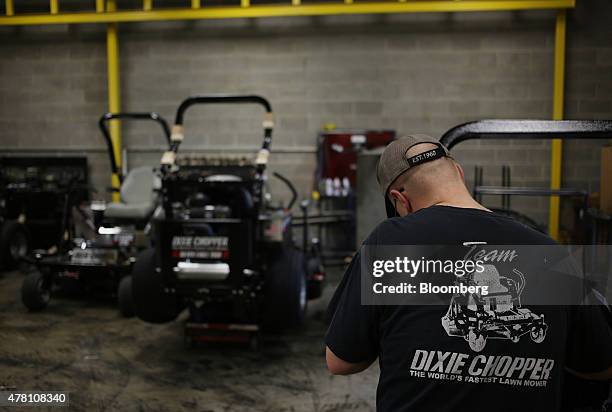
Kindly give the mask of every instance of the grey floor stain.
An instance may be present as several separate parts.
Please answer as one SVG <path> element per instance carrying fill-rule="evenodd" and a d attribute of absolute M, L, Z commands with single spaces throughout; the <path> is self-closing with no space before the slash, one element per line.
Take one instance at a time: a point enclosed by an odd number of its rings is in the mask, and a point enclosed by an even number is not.
<path fill-rule="evenodd" d="M 55 297 L 45 312 L 29 314 L 20 303 L 21 274 L 17 272 L 0 273 L 0 386 L 24 390 L 65 390 L 70 392 L 70 411 L 142 411 L 291 412 L 314 411 L 318 412 L 373 411 L 378 371 L 376 366 L 361 374 L 348 377 L 331 377 L 325 368 L 323 337 L 325 330 L 322 313 L 334 287 L 333 277 L 322 299 L 310 303 L 309 316 L 303 328 L 278 335 L 266 336 L 261 352 L 253 353 L 247 347 L 218 345 L 201 346 L 191 349 L 184 347 L 181 320 L 165 325 L 148 325 L 136 319 L 122 319 L 114 307 L 103 301 L 61 297 Z"/>

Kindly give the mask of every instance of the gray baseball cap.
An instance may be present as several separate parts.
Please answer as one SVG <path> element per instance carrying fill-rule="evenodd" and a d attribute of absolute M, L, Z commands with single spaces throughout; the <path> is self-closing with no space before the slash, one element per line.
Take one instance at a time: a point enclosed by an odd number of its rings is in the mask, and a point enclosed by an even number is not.
<path fill-rule="evenodd" d="M 388 189 L 397 178 L 406 171 L 423 163 L 435 160 L 444 157 L 451 157 L 447 148 L 436 139 L 427 135 L 421 134 L 415 134 L 402 137 L 392 142 L 386 147 L 379 160 L 377 167 L 377 180 L 380 186 L 384 196 L 386 196 Z M 414 146 L 423 143 L 435 144 L 437 148 L 427 150 L 410 158 L 406 156 L 407 151 Z"/>

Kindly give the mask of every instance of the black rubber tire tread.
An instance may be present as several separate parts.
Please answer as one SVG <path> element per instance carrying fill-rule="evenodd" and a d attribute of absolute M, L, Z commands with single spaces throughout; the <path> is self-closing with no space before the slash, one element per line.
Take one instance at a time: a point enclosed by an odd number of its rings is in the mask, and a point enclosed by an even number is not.
<path fill-rule="evenodd" d="M 29 253 L 31 248 L 29 231 L 25 225 L 15 220 L 7 220 L 2 226 L 0 230 L 0 265 L 4 269 L 10 270 L 15 268 L 20 263 L 11 254 L 9 249 L 15 235 L 19 232 L 24 234 L 27 244 L 26 256 Z"/>
<path fill-rule="evenodd" d="M 157 324 L 170 322 L 176 319 L 179 313 L 179 309 L 176 297 L 165 292 L 163 283 L 162 274 L 156 270 L 156 254 L 155 249 L 150 248 L 141 252 L 138 256 L 132 271 L 132 293 L 135 315 L 143 321 Z"/>
<path fill-rule="evenodd" d="M 25 276 L 22 284 L 21 295 L 23 303 L 29 311 L 35 312 L 40 311 L 47 307 L 50 299 L 50 291 L 44 289 L 44 275 L 39 271 L 32 271 Z"/>
<path fill-rule="evenodd" d="M 265 277 L 265 302 L 263 326 L 267 331 L 276 331 L 298 326 L 304 322 L 306 312 L 307 302 L 303 307 L 300 303 L 300 293 L 306 294 L 306 282 L 304 258 L 303 253 L 289 246 L 284 245 L 273 253 Z"/>

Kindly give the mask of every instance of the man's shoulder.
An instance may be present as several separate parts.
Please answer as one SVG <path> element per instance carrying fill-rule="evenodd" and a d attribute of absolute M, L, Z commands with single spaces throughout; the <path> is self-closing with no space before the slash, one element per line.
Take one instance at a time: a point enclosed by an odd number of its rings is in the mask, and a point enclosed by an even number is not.
<path fill-rule="evenodd" d="M 414 229 L 416 224 L 417 226 L 422 219 L 415 219 L 413 215 L 409 215 L 404 217 L 395 217 L 386 219 L 379 223 L 370 234 L 363 243 L 366 245 L 375 245 L 394 244 L 398 237 L 400 237 L 404 243 L 414 237 L 415 242 L 419 239 L 411 233 L 413 231 L 407 231 L 408 228 Z"/>
<path fill-rule="evenodd" d="M 364 242 L 365 245 L 379 245 L 400 243 L 405 244 L 418 244 L 436 242 L 444 243 L 448 241 L 459 240 L 467 236 L 468 238 L 483 237 L 483 240 L 501 243 L 507 242 L 519 244 L 555 244 L 556 242 L 548 236 L 508 216 L 480 209 L 457 208 L 442 206 L 422 209 L 415 213 L 402 217 L 395 217 L 386 219 L 379 223 Z"/>

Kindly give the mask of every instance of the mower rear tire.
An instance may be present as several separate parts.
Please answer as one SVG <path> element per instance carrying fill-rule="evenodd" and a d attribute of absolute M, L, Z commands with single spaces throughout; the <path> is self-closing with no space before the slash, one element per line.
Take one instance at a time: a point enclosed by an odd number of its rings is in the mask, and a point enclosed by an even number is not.
<path fill-rule="evenodd" d="M 284 246 L 273 254 L 265 278 L 265 307 L 263 325 L 266 330 L 275 331 L 298 326 L 304 322 L 307 306 L 307 289 L 304 259 L 303 253 L 289 246 Z"/>
<path fill-rule="evenodd" d="M 149 248 L 140 253 L 134 266 L 132 272 L 132 295 L 135 315 L 142 320 L 146 322 L 159 324 L 173 321 L 178 316 L 180 309 L 177 300 L 175 296 L 166 292 L 162 277 L 162 273 L 158 270 L 156 260 L 156 253 L 154 248 Z"/>
<path fill-rule="evenodd" d="M 47 307 L 50 300 L 51 291 L 50 286 L 46 284 L 45 277 L 40 271 L 36 270 L 26 275 L 22 284 L 21 294 L 23 303 L 29 311 L 33 312 L 40 311 Z"/>
<path fill-rule="evenodd" d="M 0 263 L 4 269 L 13 269 L 18 265 L 22 258 L 26 257 L 30 251 L 30 235 L 26 225 L 14 220 L 10 220 L 5 222 L 0 230 Z"/>

